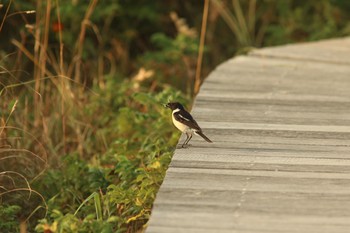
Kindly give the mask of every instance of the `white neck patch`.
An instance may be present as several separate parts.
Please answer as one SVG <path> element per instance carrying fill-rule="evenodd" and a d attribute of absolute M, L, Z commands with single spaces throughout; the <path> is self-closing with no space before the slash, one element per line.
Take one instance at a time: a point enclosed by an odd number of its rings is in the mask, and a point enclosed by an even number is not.
<path fill-rule="evenodd" d="M 176 109 L 175 110 L 174 108 L 173 113 L 179 112 L 181 110 L 178 108 Z"/>

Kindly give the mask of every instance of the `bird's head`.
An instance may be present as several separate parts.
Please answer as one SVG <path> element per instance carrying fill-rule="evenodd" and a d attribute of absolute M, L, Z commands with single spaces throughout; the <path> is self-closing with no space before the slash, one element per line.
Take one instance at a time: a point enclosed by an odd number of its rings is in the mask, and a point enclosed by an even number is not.
<path fill-rule="evenodd" d="M 176 102 L 172 102 L 168 103 L 164 106 L 171 109 L 172 110 L 178 109 L 182 109 L 183 110 L 184 108 L 180 103 Z"/>

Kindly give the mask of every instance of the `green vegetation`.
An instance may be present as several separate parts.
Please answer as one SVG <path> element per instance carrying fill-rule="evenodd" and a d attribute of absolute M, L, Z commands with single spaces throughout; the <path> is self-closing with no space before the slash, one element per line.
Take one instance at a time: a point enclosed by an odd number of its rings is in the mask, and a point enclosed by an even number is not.
<path fill-rule="evenodd" d="M 189 2 L 92 0 L 88 1 L 48 0 L 5 0 L 0 5 L 0 217 L 0 232 L 23 232 L 24 228 L 31 232 L 135 232 L 143 230 L 150 215 L 153 201 L 164 176 L 180 134 L 172 126 L 168 111 L 162 105 L 170 100 L 176 100 L 189 105 L 195 92 L 194 87 L 199 41 L 199 29 L 202 21 L 203 1 Z M 310 1 L 288 0 L 254 0 L 240 1 L 210 0 L 202 78 L 218 64 L 238 53 L 244 53 L 253 47 L 257 47 L 343 36 L 350 34 L 350 3 L 345 0 L 314 0 Z"/>

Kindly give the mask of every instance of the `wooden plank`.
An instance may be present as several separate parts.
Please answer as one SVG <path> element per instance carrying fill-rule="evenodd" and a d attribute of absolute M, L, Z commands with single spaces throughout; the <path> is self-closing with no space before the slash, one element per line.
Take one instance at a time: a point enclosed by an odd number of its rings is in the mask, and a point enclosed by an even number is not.
<path fill-rule="evenodd" d="M 348 103 L 350 94 L 347 88 L 349 73 L 349 67 L 341 65 L 294 61 L 287 61 L 281 58 L 274 59 L 254 57 L 237 57 L 234 61 L 236 65 L 232 65 L 230 61 L 225 63 L 215 70 L 215 79 L 209 78 L 202 86 L 199 96 L 213 93 L 227 95 L 230 93 L 234 96 L 243 96 L 251 98 L 251 95 L 268 99 L 281 98 L 288 98 L 317 101 L 320 97 L 322 102 L 326 96 L 331 98 L 331 99 L 337 97 Z"/>
<path fill-rule="evenodd" d="M 279 46 L 261 49 L 253 51 L 249 54 L 253 56 L 270 57 L 281 57 L 291 59 L 303 60 L 321 62 L 327 63 L 346 64 L 350 64 L 350 40 L 349 36 L 344 38 L 340 38 L 324 41 L 315 42 L 311 43 L 304 43 Z"/>
<path fill-rule="evenodd" d="M 348 91 L 348 84 L 349 70 L 348 66 L 341 66 L 333 64 L 330 65 L 311 62 L 289 61 L 281 59 L 264 59 L 253 57 L 239 57 L 234 60 L 237 64 L 234 66 L 228 61 L 215 70 L 215 79 L 209 78 L 202 86 L 197 101 L 202 96 L 206 96 L 222 98 L 234 100 L 234 97 L 252 99 L 261 99 L 274 100 L 282 99 L 309 101 L 336 101 L 349 102 L 350 93 Z"/>
<path fill-rule="evenodd" d="M 223 209 L 218 209 L 214 214 L 212 208 L 202 211 L 195 208 L 183 209 L 182 206 L 176 207 L 172 208 L 167 207 L 167 208 L 155 213 L 153 217 L 165 219 L 165 221 L 154 227 L 149 228 L 149 232 L 208 232 L 212 233 L 221 232 L 239 232 L 262 233 L 266 232 L 283 233 L 298 233 L 302 232 L 315 233 L 327 233 L 331 232 L 344 233 L 348 233 L 350 225 L 348 221 L 348 216 L 338 218 L 330 216 L 324 217 L 320 217 L 300 215 L 296 216 L 272 215 L 264 215 L 260 213 L 249 215 L 241 214 L 238 219 L 233 215 Z M 187 219 L 188 214 L 194 217 L 189 219 Z"/>
<path fill-rule="evenodd" d="M 166 218 L 166 225 L 161 222 L 159 226 L 171 227 L 181 232 L 189 231 L 193 228 L 199 231 L 209 228 L 212 232 L 225 232 L 230 229 L 245 232 L 241 227 L 248 227 L 249 231 L 256 232 L 279 232 L 291 228 L 293 233 L 310 228 L 309 232 L 314 232 L 317 220 L 327 226 L 327 230 L 336 230 L 343 233 L 350 225 L 338 227 L 349 221 L 345 220 L 350 217 L 350 205 L 343 206 L 349 201 L 350 178 L 347 174 L 338 176 L 326 174 L 320 176 L 309 172 L 304 174 L 298 173 L 298 177 L 294 177 L 289 173 L 277 175 L 260 172 L 256 172 L 228 170 L 213 171 L 212 169 L 189 169 L 177 168 L 169 170 L 167 177 L 170 182 L 166 180 L 162 187 L 164 191 L 160 194 L 166 197 L 158 196 L 160 209 L 158 213 L 162 219 Z M 256 219 L 253 228 L 247 219 L 251 220 Z M 291 227 L 296 223 L 303 225 L 299 228 Z M 182 227 L 189 228 L 178 229 L 180 222 Z M 331 211 L 327 208 L 332 205 Z M 319 178 L 324 178 L 320 183 Z M 220 185 L 215 181 L 220 181 Z M 320 190 L 328 190 L 325 192 Z"/>
<path fill-rule="evenodd" d="M 176 149 L 164 181 L 157 196 L 147 232 L 150 233 L 163 232 L 209 233 L 214 232 L 261 233 L 284 232 L 289 233 L 304 232 L 317 233 L 350 232 L 350 132 L 350 38 L 320 42 L 282 46 L 254 51 L 248 56 L 240 56 L 225 62 L 212 72 L 201 88 L 200 92 L 196 99 L 192 113 L 206 135 L 214 141 L 211 145 L 198 136 L 192 139 L 190 149 Z M 180 143 L 185 139 L 181 136 Z"/>
<path fill-rule="evenodd" d="M 350 177 L 344 173 L 336 173 L 326 172 L 322 173 L 310 172 L 302 172 L 298 171 L 294 172 L 270 171 L 260 170 L 239 170 L 229 169 L 179 168 L 171 167 L 162 185 L 163 189 L 172 188 L 185 188 L 213 190 L 227 190 L 227 191 L 247 189 L 247 184 L 249 184 L 249 191 L 257 191 L 294 192 L 326 194 L 348 194 L 350 191 Z M 254 166 L 253 162 L 246 167 Z M 159 203 L 165 200 L 160 199 Z"/>

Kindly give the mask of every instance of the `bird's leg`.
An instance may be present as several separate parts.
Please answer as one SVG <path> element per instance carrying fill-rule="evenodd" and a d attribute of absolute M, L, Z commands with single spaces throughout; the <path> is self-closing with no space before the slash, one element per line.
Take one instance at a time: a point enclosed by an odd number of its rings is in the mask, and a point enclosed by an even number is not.
<path fill-rule="evenodd" d="M 187 140 L 186 141 L 185 145 L 189 144 L 188 143 L 191 139 L 193 135 L 191 134 L 193 133 L 190 133 Z M 188 135 L 188 134 L 187 133 L 187 135 Z"/>
<path fill-rule="evenodd" d="M 181 147 L 184 148 L 186 144 L 187 140 L 189 137 L 188 138 L 188 133 L 186 133 L 186 140 L 184 142 Z"/>
<path fill-rule="evenodd" d="M 185 148 L 185 147 L 190 139 L 191 139 L 192 135 L 193 134 L 189 134 L 191 135 L 190 137 L 186 131 L 186 139 L 182 145 L 181 147 L 184 148 Z"/>
<path fill-rule="evenodd" d="M 187 145 L 192 138 L 193 135 L 191 133 L 190 136 L 186 144 Z"/>

